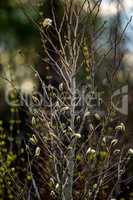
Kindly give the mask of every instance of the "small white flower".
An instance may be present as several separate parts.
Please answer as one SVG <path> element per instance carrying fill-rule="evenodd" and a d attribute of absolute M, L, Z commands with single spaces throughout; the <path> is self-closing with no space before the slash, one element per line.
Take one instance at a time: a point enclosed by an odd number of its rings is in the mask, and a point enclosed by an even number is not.
<path fill-rule="evenodd" d="M 52 20 L 49 18 L 45 18 L 43 22 L 42 23 L 42 24 L 44 28 L 48 27 L 52 25 Z"/>

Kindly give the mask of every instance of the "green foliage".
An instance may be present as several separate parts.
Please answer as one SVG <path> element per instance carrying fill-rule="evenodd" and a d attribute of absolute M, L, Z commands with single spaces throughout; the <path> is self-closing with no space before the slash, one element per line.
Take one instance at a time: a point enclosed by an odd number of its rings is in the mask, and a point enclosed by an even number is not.
<path fill-rule="evenodd" d="M 4 39 L 5 41 L 6 37 L 10 37 L 11 40 L 17 40 L 15 41 L 18 42 L 22 44 L 30 43 L 32 42 L 31 40 L 33 39 L 36 34 L 34 27 L 29 22 L 27 18 L 23 12 L 23 7 L 22 5 L 14 4 L 14 5 L 9 2 L 5 3 L 7 4 L 0 5 L 0 23 L 1 27 L 0 36 L 1 37 L 3 38 L 4 35 L 5 39 Z M 27 11 L 26 12 L 30 12 L 30 13 L 30 17 L 31 15 L 33 19 L 37 19 L 38 17 L 37 13 L 32 11 L 32 8 L 30 11 L 28 10 L 30 9 L 26 8 Z M 11 42 L 10 40 L 8 43 L 9 46 L 9 42 L 11 43 Z"/>
<path fill-rule="evenodd" d="M 16 161 L 16 156 L 13 152 L 9 151 L 8 147 L 7 146 L 7 136 L 5 131 L 2 126 L 2 122 L 1 120 L 0 127 L 0 200 L 2 200 L 6 198 L 9 199 L 14 199 L 14 193 L 12 185 L 14 184 L 13 181 L 14 183 L 13 177 L 15 176 L 16 172 L 15 168 L 13 166 L 15 159 Z"/>
<path fill-rule="evenodd" d="M 9 66 L 9 72 L 11 81 L 14 86 L 10 92 L 9 97 L 10 95 L 10 101 L 13 105 L 9 107 L 9 119 L 7 115 L 7 118 L 5 119 L 9 121 L 2 120 L 0 122 L 0 200 L 11 199 L 15 199 L 21 190 L 22 188 L 20 187 L 21 183 L 21 181 L 26 184 L 30 182 L 31 180 L 28 174 L 23 172 L 26 172 L 27 162 L 26 156 L 27 154 L 25 148 L 21 147 L 23 142 L 20 136 L 21 132 L 20 128 L 21 122 L 19 114 L 19 108 L 14 105 L 16 103 L 18 103 L 17 93 L 16 93 L 14 76 L 13 75 L 12 70 Z M 20 179 L 20 177 L 24 177 Z"/>

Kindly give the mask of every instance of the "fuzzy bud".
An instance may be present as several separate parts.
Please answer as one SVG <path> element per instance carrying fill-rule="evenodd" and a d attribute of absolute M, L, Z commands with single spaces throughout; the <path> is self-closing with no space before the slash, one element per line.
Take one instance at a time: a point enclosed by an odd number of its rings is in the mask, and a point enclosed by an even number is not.
<path fill-rule="evenodd" d="M 38 157 L 40 155 L 40 151 L 41 151 L 40 147 L 36 147 L 35 152 L 35 157 Z"/>
<path fill-rule="evenodd" d="M 32 118 L 32 124 L 33 126 L 36 125 L 36 120 L 34 116 Z"/>
<path fill-rule="evenodd" d="M 85 117 L 89 117 L 91 113 L 89 111 L 85 113 L 84 116 Z"/>
<path fill-rule="evenodd" d="M 37 144 L 37 139 L 35 135 L 33 134 L 31 138 L 28 140 L 33 144 Z"/>
<path fill-rule="evenodd" d="M 124 123 L 120 123 L 120 125 L 116 126 L 115 129 L 116 131 L 120 131 L 125 132 L 126 129 Z"/>
<path fill-rule="evenodd" d="M 128 151 L 129 156 L 130 155 L 133 155 L 133 149 L 131 147 Z"/>
<path fill-rule="evenodd" d="M 97 113 L 95 113 L 94 116 L 96 120 L 100 121 L 101 120 L 101 116 Z"/>
<path fill-rule="evenodd" d="M 73 134 L 73 138 L 72 136 L 73 139 L 74 137 L 78 139 L 82 138 L 81 137 L 81 135 L 82 134 L 77 133 Z"/>
<path fill-rule="evenodd" d="M 59 88 L 60 91 L 63 91 L 63 83 L 60 83 Z"/>
<path fill-rule="evenodd" d="M 112 144 L 113 146 L 117 144 L 118 142 L 118 140 L 117 139 L 113 139 L 111 142 L 111 146 Z"/>
<path fill-rule="evenodd" d="M 52 20 L 49 18 L 45 18 L 43 22 L 42 23 L 42 24 L 44 28 L 48 27 L 52 25 Z"/>
<path fill-rule="evenodd" d="M 89 147 L 86 153 L 87 154 L 95 154 L 97 152 L 95 150 L 90 147 Z"/>

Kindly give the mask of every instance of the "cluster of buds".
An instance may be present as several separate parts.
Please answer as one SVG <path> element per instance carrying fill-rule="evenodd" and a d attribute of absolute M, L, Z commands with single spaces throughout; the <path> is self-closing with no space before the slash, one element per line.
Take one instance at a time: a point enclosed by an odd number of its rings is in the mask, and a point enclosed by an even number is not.
<path fill-rule="evenodd" d="M 47 28 L 52 25 L 52 20 L 49 18 L 45 18 L 43 22 L 42 23 L 43 27 L 46 28 L 47 26 Z"/>
<path fill-rule="evenodd" d="M 28 140 L 33 144 L 37 144 L 37 139 L 35 135 L 33 134 L 31 138 Z"/>
<path fill-rule="evenodd" d="M 97 152 L 95 150 L 90 147 L 89 147 L 86 153 L 87 154 L 93 154 L 93 155 Z"/>

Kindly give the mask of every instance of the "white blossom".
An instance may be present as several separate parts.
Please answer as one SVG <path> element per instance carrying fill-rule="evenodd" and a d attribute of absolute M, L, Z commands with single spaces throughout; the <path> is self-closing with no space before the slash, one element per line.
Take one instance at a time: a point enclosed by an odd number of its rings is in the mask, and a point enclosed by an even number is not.
<path fill-rule="evenodd" d="M 44 28 L 48 27 L 52 25 L 52 20 L 49 18 L 45 18 L 42 24 Z"/>

